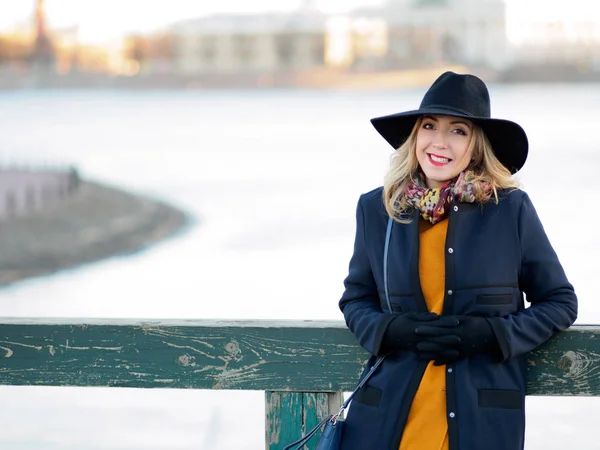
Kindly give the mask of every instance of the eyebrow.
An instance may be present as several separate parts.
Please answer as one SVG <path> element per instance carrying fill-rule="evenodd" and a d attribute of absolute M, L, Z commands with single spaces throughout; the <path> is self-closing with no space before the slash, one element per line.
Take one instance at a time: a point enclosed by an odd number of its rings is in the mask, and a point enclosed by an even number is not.
<path fill-rule="evenodd" d="M 462 120 L 453 120 L 455 121 L 451 121 L 450 124 L 463 124 L 468 127 L 471 128 L 471 125 L 468 123 Z M 438 121 L 435 117 L 429 115 L 425 115 L 424 117 L 423 115 L 423 119 L 429 119 L 435 122 L 439 122 Z"/>

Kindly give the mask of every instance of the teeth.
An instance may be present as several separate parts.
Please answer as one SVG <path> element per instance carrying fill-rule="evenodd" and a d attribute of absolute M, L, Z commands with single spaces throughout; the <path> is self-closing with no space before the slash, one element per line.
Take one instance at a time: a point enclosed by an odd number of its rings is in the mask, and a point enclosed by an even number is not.
<path fill-rule="evenodd" d="M 436 162 L 443 163 L 447 163 L 451 160 L 450 159 L 446 158 L 443 158 L 432 155 L 429 155 L 432 160 Z"/>

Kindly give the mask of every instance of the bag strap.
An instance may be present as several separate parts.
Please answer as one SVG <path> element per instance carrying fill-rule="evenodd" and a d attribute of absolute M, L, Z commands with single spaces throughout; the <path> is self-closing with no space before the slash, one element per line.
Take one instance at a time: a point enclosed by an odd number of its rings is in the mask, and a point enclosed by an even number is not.
<path fill-rule="evenodd" d="M 356 394 L 364 385 L 383 361 L 386 355 L 377 358 L 374 364 L 370 368 L 369 372 L 364 376 L 355 389 L 341 407 L 338 413 L 329 415 L 325 418 L 302 438 L 286 446 L 283 450 L 290 450 L 294 448 L 298 449 L 305 445 L 321 428 L 329 422 L 336 423 L 338 419 L 348 406 Z M 384 290 L 389 313 L 393 313 L 389 297 L 388 282 L 388 254 L 392 228 L 393 224 L 393 219 L 389 216 L 386 232 L 383 260 Z"/>
<path fill-rule="evenodd" d="M 391 314 L 393 313 L 389 296 L 388 279 L 388 257 L 389 245 L 391 237 L 391 233 L 393 224 L 393 219 L 389 216 L 386 232 L 383 260 L 383 267 L 384 287 L 386 300 L 389 312 Z"/>
<path fill-rule="evenodd" d="M 339 416 L 348 406 L 351 401 L 355 395 L 364 385 L 383 361 L 386 356 L 380 356 L 373 365 L 368 372 L 359 383 L 355 389 L 344 403 L 339 411 L 336 416 Z"/>
<path fill-rule="evenodd" d="M 325 418 L 316 426 L 311 430 L 309 431 L 307 435 L 300 439 L 286 446 L 283 450 L 290 450 L 294 448 L 298 449 L 305 445 L 317 432 L 322 427 L 334 417 L 334 415 L 330 415 Z"/>

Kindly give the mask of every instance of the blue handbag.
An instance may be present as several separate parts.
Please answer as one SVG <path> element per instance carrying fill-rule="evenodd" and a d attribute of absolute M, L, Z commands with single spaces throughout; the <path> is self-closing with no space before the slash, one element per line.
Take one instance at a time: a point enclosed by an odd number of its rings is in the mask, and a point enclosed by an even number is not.
<path fill-rule="evenodd" d="M 360 382 L 352 393 L 343 404 L 338 413 L 328 416 L 324 419 L 301 439 L 286 446 L 283 450 L 298 450 L 314 437 L 323 426 L 324 428 L 315 450 L 338 450 L 340 446 L 344 424 L 343 413 L 357 392 L 368 380 L 382 362 L 385 356 L 380 356 Z M 391 217 L 388 220 L 385 243 L 383 260 L 384 282 L 384 290 L 389 313 L 392 314 L 392 310 L 389 295 L 387 281 L 387 259 L 393 221 Z"/>
<path fill-rule="evenodd" d="M 305 437 L 286 446 L 283 450 L 298 450 L 314 437 L 319 430 L 324 426 L 324 428 L 315 450 L 335 450 L 339 449 L 344 425 L 344 420 L 341 416 L 351 401 L 354 396 L 358 391 L 367 381 L 379 366 L 385 357 L 381 355 L 376 361 L 351 394 L 336 414 L 330 415 L 323 419 L 320 423 L 307 433 Z"/>

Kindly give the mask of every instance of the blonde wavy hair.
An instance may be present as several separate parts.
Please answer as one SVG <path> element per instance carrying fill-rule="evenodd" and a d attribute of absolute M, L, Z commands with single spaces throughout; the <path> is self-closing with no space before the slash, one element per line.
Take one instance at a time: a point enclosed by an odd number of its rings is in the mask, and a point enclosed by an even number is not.
<path fill-rule="evenodd" d="M 407 204 L 404 194 L 406 188 L 411 181 L 420 175 L 420 168 L 416 154 L 417 133 L 421 126 L 423 118 L 419 117 L 414 126 L 409 137 L 399 148 L 395 150 L 391 158 L 390 168 L 384 179 L 383 200 L 388 214 L 400 223 L 409 223 L 411 219 L 407 216 L 411 208 Z M 473 122 L 472 134 L 467 154 L 472 151 L 471 161 L 467 167 L 468 170 L 472 170 L 475 176 L 474 182 L 476 196 L 481 199 L 480 204 L 488 201 L 493 197 L 495 202 L 498 203 L 498 191 L 504 189 L 518 189 L 520 185 L 519 181 L 514 177 L 507 168 L 502 165 L 495 155 L 491 145 L 485 133 L 480 126 Z M 492 187 L 491 191 L 485 192 L 481 187 L 480 182 L 487 182 Z"/>

